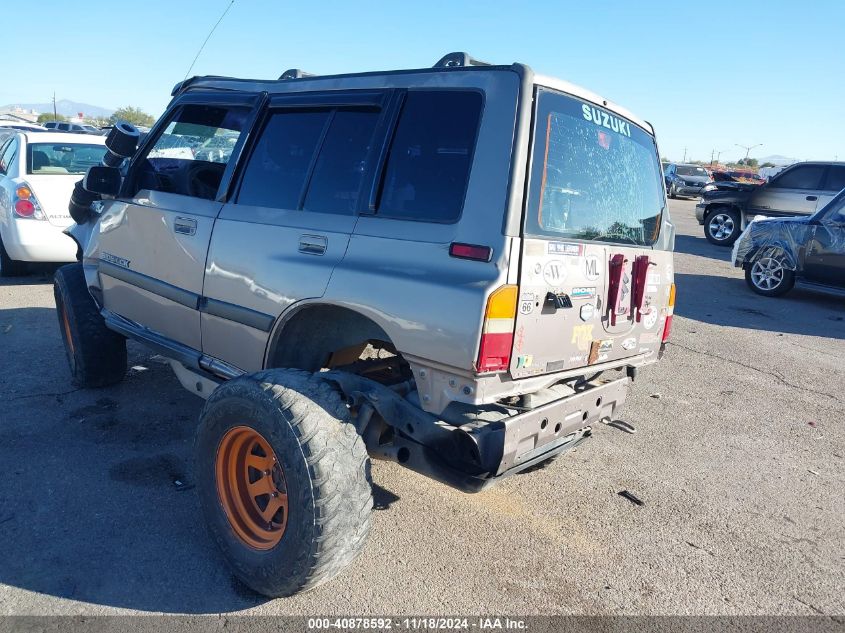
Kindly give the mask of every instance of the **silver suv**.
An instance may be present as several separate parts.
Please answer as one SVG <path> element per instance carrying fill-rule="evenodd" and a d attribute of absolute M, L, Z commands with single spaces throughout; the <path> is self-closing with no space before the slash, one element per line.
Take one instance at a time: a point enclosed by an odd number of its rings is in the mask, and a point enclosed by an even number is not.
<path fill-rule="evenodd" d="M 594 424 L 613 419 L 638 368 L 657 361 L 670 334 L 674 299 L 672 252 L 674 238 L 652 126 L 626 110 L 580 87 L 534 74 L 526 65 L 490 66 L 456 52 L 427 69 L 321 77 L 290 70 L 274 81 L 197 76 L 176 86 L 168 109 L 136 152 L 137 132 L 124 123 L 110 132 L 105 165 L 92 168 L 70 202 L 81 262 L 58 270 L 55 286 L 59 319 L 75 383 L 92 387 L 118 382 L 126 372 L 126 337 L 167 356 L 184 387 L 206 399 L 196 441 L 196 485 L 210 530 L 236 575 L 266 595 L 289 595 L 329 579 L 361 552 L 372 506 L 369 457 L 387 459 L 469 493 L 509 475 L 538 468 L 588 437 Z"/>

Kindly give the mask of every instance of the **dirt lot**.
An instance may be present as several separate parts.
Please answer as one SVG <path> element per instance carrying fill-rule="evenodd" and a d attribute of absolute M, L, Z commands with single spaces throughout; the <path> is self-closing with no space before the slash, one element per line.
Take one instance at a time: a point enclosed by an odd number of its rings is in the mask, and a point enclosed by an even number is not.
<path fill-rule="evenodd" d="M 168 367 L 139 346 L 130 346 L 131 372 L 123 385 L 96 392 L 72 389 L 55 319 L 49 271 L 0 285 L 0 605 L 0 614 L 91 614 L 143 612 L 293 614 L 716 614 L 842 614 L 845 610 L 845 526 L 845 304 L 839 299 L 797 291 L 784 300 L 754 296 L 727 262 L 729 251 L 708 245 L 694 220 L 692 201 L 672 201 L 671 208 L 679 230 L 676 259 L 678 302 L 672 343 L 663 362 L 641 373 L 621 418 L 638 429 L 634 436 L 603 426 L 592 439 L 544 471 L 510 478 L 487 492 L 469 497 L 387 463 L 374 464 L 376 511 L 370 542 L 363 556 L 334 582 L 294 599 L 267 601 L 233 580 L 204 531 L 192 482 L 192 438 L 202 401 L 182 390 Z M 638 507 L 616 493 L 627 488 L 646 503 Z"/>

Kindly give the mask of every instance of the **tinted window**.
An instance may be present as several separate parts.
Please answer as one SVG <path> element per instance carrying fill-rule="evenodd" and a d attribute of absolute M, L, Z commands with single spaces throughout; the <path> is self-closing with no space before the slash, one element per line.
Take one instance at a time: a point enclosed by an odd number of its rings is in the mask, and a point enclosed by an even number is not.
<path fill-rule="evenodd" d="M 330 111 L 287 112 L 273 114 L 267 123 L 246 166 L 237 202 L 241 204 L 287 209 L 297 209 L 312 161 L 324 129 L 331 115 Z"/>
<path fill-rule="evenodd" d="M 781 188 L 802 189 L 806 190 L 819 189 L 821 178 L 825 170 L 824 165 L 806 165 L 799 166 L 784 172 L 772 180 L 769 185 L 770 187 Z"/>
<path fill-rule="evenodd" d="M 332 213 L 353 214 L 356 209 L 367 158 L 376 124 L 379 116 L 378 112 L 337 111 L 333 117 L 310 180 L 304 206 L 306 210 Z"/>
<path fill-rule="evenodd" d="M 31 174 L 51 175 L 85 174 L 89 167 L 100 164 L 107 148 L 103 145 L 88 144 L 30 143 L 27 147 L 27 172 Z"/>
<path fill-rule="evenodd" d="M 529 204 L 526 220 L 526 233 L 550 237 L 650 245 L 658 238 L 664 200 L 660 166 L 653 137 L 634 124 L 602 108 L 554 92 L 540 91 L 534 134 L 534 151 Z"/>
<path fill-rule="evenodd" d="M 389 217 L 438 222 L 454 222 L 461 214 L 477 132 L 482 102 L 481 94 L 473 92 L 427 91 L 407 93 L 391 146 L 384 175 L 378 214 Z"/>
<path fill-rule="evenodd" d="M 66 131 L 70 129 L 70 125 L 66 123 L 59 123 L 57 126 L 57 128 L 61 130 Z"/>
<path fill-rule="evenodd" d="M 227 164 L 249 114 L 249 108 L 237 106 L 233 107 L 198 105 L 180 106 L 139 165 L 137 189 L 146 189 L 210 199 L 215 197 Z"/>
<path fill-rule="evenodd" d="M 708 175 L 707 171 L 704 168 L 696 166 L 686 166 L 682 165 L 677 167 L 677 174 L 683 176 L 696 176 L 707 177 Z"/>
<path fill-rule="evenodd" d="M 845 188 L 845 166 L 841 165 L 831 165 L 828 170 L 824 190 L 837 192 Z"/>

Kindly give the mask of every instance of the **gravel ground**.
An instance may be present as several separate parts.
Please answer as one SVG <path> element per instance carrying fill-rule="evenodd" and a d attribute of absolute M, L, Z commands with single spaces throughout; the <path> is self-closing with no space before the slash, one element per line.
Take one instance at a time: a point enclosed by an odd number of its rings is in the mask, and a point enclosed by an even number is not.
<path fill-rule="evenodd" d="M 49 269 L 0 285 L 0 513 L 0 614 L 240 613 L 245 614 L 844 614 L 845 517 L 845 302 L 799 290 L 780 300 L 754 296 L 727 260 L 730 251 L 707 244 L 688 200 L 670 204 L 679 229 L 676 260 L 678 299 L 672 342 L 663 361 L 640 374 L 621 417 L 638 430 L 632 435 L 607 427 L 546 470 L 508 479 L 489 491 L 470 497 L 382 461 L 373 465 L 377 507 L 370 541 L 362 557 L 333 582 L 293 599 L 266 600 L 233 580 L 204 531 L 191 474 L 192 437 L 202 401 L 182 390 L 169 368 L 145 349 L 131 345 L 129 378 L 120 386 L 92 392 L 72 389 L 55 317 Z M 627 489 L 645 502 L 639 507 L 617 494 Z"/>

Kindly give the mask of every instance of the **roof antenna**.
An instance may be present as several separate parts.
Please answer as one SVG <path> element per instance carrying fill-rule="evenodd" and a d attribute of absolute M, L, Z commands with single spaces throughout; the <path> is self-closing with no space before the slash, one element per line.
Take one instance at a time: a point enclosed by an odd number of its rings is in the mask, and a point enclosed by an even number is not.
<path fill-rule="evenodd" d="M 208 41 L 218 26 L 231 8 L 235 1 L 236 0 L 231 0 L 229 4 L 226 8 L 205 39 L 198 51 L 183 79 L 183 83 L 187 78 Z"/>

